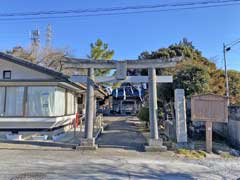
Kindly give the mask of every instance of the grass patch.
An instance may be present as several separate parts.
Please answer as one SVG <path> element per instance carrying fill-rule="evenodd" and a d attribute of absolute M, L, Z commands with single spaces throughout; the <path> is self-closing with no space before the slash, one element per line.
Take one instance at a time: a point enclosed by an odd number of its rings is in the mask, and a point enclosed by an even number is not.
<path fill-rule="evenodd" d="M 176 152 L 178 156 L 182 156 L 192 159 L 204 159 L 206 157 L 206 153 L 205 151 L 197 150 L 190 150 L 182 148 L 177 149 L 177 152 Z"/>
<path fill-rule="evenodd" d="M 230 159 L 234 159 L 234 155 L 233 157 L 230 153 L 229 155 L 229 152 L 221 152 L 220 155 L 222 158 L 230 160 Z"/>

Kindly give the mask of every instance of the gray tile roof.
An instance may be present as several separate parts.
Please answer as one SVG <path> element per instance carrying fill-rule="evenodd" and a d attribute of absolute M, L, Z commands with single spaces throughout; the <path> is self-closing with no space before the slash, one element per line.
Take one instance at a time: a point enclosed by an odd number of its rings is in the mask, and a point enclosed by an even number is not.
<path fill-rule="evenodd" d="M 28 60 L 16 57 L 12 55 L 6 53 L 0 52 L 0 59 L 3 59 L 8 61 L 31 69 L 39 72 L 42 73 L 46 74 L 55 78 L 57 80 L 55 81 L 60 81 L 65 82 L 74 86 L 81 89 L 85 89 L 82 87 L 75 83 L 70 81 L 68 76 L 64 74 L 53 70 L 39 65 L 33 63 L 28 61 Z"/>
<path fill-rule="evenodd" d="M 29 68 L 42 73 L 55 77 L 57 79 L 66 80 L 64 81 L 68 80 L 69 77 L 68 76 L 61 73 L 45 67 L 32 63 L 27 60 L 20 58 L 16 57 L 12 55 L 1 52 L 0 53 L 0 58 L 7 60 L 10 62 L 12 62 L 19 65 Z"/>

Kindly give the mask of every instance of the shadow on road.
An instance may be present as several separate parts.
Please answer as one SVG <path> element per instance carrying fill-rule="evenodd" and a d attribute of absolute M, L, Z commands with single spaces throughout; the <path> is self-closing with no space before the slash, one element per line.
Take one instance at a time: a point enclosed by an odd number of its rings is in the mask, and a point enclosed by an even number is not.
<path fill-rule="evenodd" d="M 167 172 L 164 170 L 164 166 L 159 169 L 163 168 L 163 170 L 158 170 L 147 165 L 135 165 L 134 167 L 124 163 L 116 167 L 116 166 L 101 164 L 92 164 L 79 169 L 79 167 L 71 167 L 71 173 L 67 173 L 66 170 L 61 170 L 61 168 L 54 167 L 55 170 L 53 171 L 52 167 L 48 167 L 49 171 L 44 173 L 42 172 L 31 172 L 18 174 L 13 176 L 10 180 L 37 179 L 60 179 L 58 180 L 67 179 L 78 179 L 107 180 L 111 180 L 115 179 L 119 180 L 126 179 L 137 179 L 160 180 L 191 180 L 195 179 L 190 174 L 177 172 Z"/>

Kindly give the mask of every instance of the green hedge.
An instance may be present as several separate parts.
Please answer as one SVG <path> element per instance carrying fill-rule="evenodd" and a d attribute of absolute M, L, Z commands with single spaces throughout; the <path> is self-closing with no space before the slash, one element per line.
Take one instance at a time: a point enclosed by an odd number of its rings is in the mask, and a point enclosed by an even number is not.
<path fill-rule="evenodd" d="M 142 107 L 139 112 L 137 116 L 141 121 L 149 122 L 149 107 Z"/>

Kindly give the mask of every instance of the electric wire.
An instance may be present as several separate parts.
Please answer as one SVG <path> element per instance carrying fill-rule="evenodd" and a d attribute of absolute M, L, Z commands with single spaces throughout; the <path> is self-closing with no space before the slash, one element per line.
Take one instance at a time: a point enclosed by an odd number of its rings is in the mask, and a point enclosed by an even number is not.
<path fill-rule="evenodd" d="M 11 13 L 0 13 L 0 21 L 6 21 L 27 20 L 32 20 L 53 19 L 76 18 L 80 17 L 101 16 L 121 15 L 128 14 L 136 14 L 149 13 L 165 11 L 191 10 L 195 9 L 199 9 L 215 7 L 230 6 L 236 5 L 240 5 L 240 0 L 225 0 L 223 1 L 206 1 L 178 3 L 172 4 L 145 5 L 139 6 L 113 7 L 115 8 L 98 8 L 94 9 L 76 10 L 54 11 L 45 11 L 33 12 Z M 72 14 L 74 13 L 76 15 L 67 15 L 57 16 L 55 15 L 62 14 Z M 95 13 L 97 12 L 110 12 L 108 13 Z M 176 8 L 165 8 L 167 7 L 178 7 Z M 142 9 L 152 9 L 150 10 L 140 10 Z M 128 11 L 130 10 L 139 10 L 137 11 Z M 41 16 L 43 15 L 52 15 L 50 16 Z M 83 14 L 85 13 L 92 13 L 90 14 Z M 25 17 L 27 16 L 34 16 L 32 17 Z M 155 9 L 157 8 L 163 8 L 161 9 Z M 13 17 L 19 17 L 17 18 L 11 18 Z M 210 5 L 205 5 L 207 4 L 212 4 Z M 185 7 L 187 6 L 192 6 L 190 7 Z M 2 18 L 4 17 L 9 17 L 7 18 Z"/>
<path fill-rule="evenodd" d="M 72 13 L 90 13 L 94 12 L 119 11 L 129 10 L 148 9 L 160 8 L 173 7 L 178 7 L 189 6 L 200 5 L 215 4 L 219 4 L 236 2 L 240 2 L 240 0 L 210 0 L 212 1 L 207 0 L 209 1 L 204 1 L 186 2 L 174 3 L 158 4 L 148 5 L 128 6 L 118 7 L 104 8 L 84 9 L 69 10 L 57 11 L 45 11 L 29 12 L 9 13 L 0 13 L 0 16 L 4 17 L 15 16 L 27 16 L 46 15 L 67 14 Z"/>

